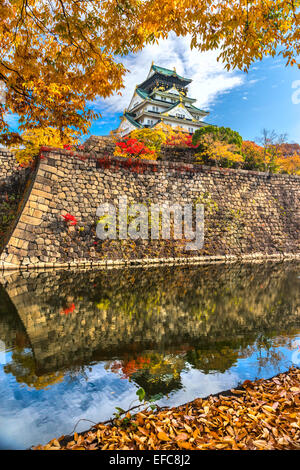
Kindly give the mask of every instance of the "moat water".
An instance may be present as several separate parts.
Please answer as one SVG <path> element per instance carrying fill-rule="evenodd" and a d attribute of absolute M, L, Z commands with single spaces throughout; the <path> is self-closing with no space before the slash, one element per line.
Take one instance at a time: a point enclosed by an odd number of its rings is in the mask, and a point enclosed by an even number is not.
<path fill-rule="evenodd" d="M 159 395 L 158 404 L 172 406 L 235 387 L 246 379 L 268 378 L 300 363 L 300 263 L 264 263 L 149 269 L 136 269 L 81 272 L 62 271 L 58 272 L 17 274 L 3 277 L 0 289 L 0 448 L 26 448 L 71 432 L 80 418 L 98 422 L 112 417 L 116 406 L 128 409 L 136 398 L 136 389 L 143 387 L 148 398 Z M 93 424 L 87 421 L 80 421 L 76 429 L 80 431 L 88 428 Z"/>

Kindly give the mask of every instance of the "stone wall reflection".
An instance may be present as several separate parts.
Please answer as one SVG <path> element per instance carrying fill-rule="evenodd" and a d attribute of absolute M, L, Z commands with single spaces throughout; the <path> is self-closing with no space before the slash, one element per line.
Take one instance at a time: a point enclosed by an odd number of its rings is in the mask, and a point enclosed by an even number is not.
<path fill-rule="evenodd" d="M 107 361 L 107 368 L 125 377 L 130 377 L 150 392 L 180 389 L 180 373 L 188 364 L 207 373 L 214 371 L 225 371 L 235 363 L 238 357 L 250 355 L 255 345 L 260 342 L 263 347 L 276 336 L 287 346 L 292 330 L 299 331 L 300 319 L 299 264 L 266 264 L 252 265 L 223 265 L 141 270 L 137 269 L 85 272 L 60 271 L 37 273 L 31 272 L 6 276 L 2 281 L 6 291 L 1 296 L 2 308 L 0 312 L 0 339 L 17 346 L 13 356 L 13 362 L 6 367 L 6 371 L 15 375 L 18 380 L 36 388 L 59 381 L 67 371 L 75 370 L 100 360 Z M 276 361 L 276 351 L 270 348 L 271 360 Z"/>

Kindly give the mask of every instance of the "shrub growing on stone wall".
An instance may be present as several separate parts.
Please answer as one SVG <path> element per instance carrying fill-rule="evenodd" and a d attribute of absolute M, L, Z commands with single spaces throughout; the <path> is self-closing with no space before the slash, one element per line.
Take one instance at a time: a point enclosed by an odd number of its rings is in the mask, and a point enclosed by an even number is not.
<path fill-rule="evenodd" d="M 76 144 L 77 142 L 74 136 L 68 135 L 62 138 L 58 130 L 52 127 L 46 128 L 38 128 L 25 131 L 20 137 L 17 145 L 13 145 L 11 149 L 15 155 L 18 162 L 23 166 L 28 166 L 39 153 L 41 147 L 44 146 L 63 148 L 67 145 L 70 146 Z M 72 135 L 76 134 L 75 130 Z"/>
<path fill-rule="evenodd" d="M 241 149 L 244 161 L 243 168 L 250 170 L 264 171 L 264 149 L 260 146 L 254 142 L 250 141 L 243 141 Z"/>
<path fill-rule="evenodd" d="M 114 154 L 116 156 L 128 157 L 135 158 L 156 160 L 160 153 L 161 147 L 166 141 L 166 135 L 161 129 L 155 130 L 157 129 L 142 128 L 144 129 L 137 129 L 130 133 L 130 135 L 116 142 L 116 148 Z"/>
<path fill-rule="evenodd" d="M 294 153 L 289 154 L 289 144 L 283 144 L 279 146 L 270 145 L 267 149 L 251 141 L 244 141 L 241 150 L 244 160 L 243 167 L 244 169 L 261 171 L 267 170 L 273 173 L 277 173 L 300 174 L 300 154 L 295 150 Z"/>
<path fill-rule="evenodd" d="M 236 146 L 240 150 L 242 145 L 243 139 L 239 133 L 229 128 L 215 126 L 213 125 L 208 125 L 195 131 L 192 141 L 194 145 L 201 144 L 204 137 L 209 136 L 212 141 L 222 142 L 223 144 L 227 144 Z"/>
<path fill-rule="evenodd" d="M 150 150 L 154 150 L 158 157 L 162 146 L 166 141 L 166 133 L 161 129 L 156 129 L 144 128 L 142 129 L 138 129 L 131 132 L 130 136 L 137 139 L 140 142 L 144 143 Z"/>
<path fill-rule="evenodd" d="M 168 147 L 175 147 L 192 148 L 196 148 L 199 146 L 192 143 L 192 135 L 182 132 L 175 133 L 175 132 L 170 136 L 169 136 L 167 140 L 165 145 Z"/>
<path fill-rule="evenodd" d="M 216 140 L 209 134 L 207 134 L 202 136 L 201 142 L 198 147 L 199 151 L 196 155 L 196 162 L 202 164 L 211 165 L 219 167 L 223 167 L 227 168 L 234 167 L 234 168 L 241 167 L 243 162 L 243 156 L 239 153 L 239 149 L 236 145 L 227 143 L 223 141 Z"/>
<path fill-rule="evenodd" d="M 143 159 L 151 159 L 155 160 L 157 157 L 155 150 L 150 149 L 143 143 L 134 138 L 129 137 L 122 140 L 123 141 L 116 142 L 116 147 L 114 152 L 114 156 L 118 156 L 128 158 Z"/>

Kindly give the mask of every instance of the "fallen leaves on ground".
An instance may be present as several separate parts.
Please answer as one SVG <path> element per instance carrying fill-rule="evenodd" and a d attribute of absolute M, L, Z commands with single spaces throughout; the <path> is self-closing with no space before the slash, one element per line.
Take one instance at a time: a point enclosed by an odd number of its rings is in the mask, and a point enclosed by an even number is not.
<path fill-rule="evenodd" d="M 115 420 L 113 424 L 107 425 L 99 423 L 88 431 L 80 434 L 75 433 L 68 443 L 64 436 L 50 441 L 47 445 L 34 447 L 34 450 L 147 450 L 213 450 L 245 450 L 300 449 L 300 369 L 292 368 L 287 373 L 283 373 L 271 379 L 252 382 L 247 380 L 240 389 L 232 389 L 229 397 L 221 394 L 216 397 L 211 396 L 205 399 L 197 399 L 185 405 L 155 412 L 147 411 L 140 412 L 132 417 L 128 412 L 125 419 Z"/>

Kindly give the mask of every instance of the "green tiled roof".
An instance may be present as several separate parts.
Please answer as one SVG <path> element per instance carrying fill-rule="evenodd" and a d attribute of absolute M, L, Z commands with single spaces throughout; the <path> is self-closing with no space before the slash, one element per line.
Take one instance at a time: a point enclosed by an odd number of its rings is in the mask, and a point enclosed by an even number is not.
<path fill-rule="evenodd" d="M 138 95 L 145 99 L 149 98 L 149 93 L 146 91 L 140 88 L 136 88 L 136 91 Z"/>
<path fill-rule="evenodd" d="M 167 76 L 176 76 L 180 79 L 189 82 L 190 82 L 193 80 L 185 78 L 179 75 L 173 70 L 168 69 L 158 66 L 154 65 L 153 64 L 151 68 L 159 73 L 163 74 Z"/>
<path fill-rule="evenodd" d="M 189 105 L 189 107 L 193 109 L 201 112 L 207 114 L 209 114 L 209 112 L 203 110 L 198 108 L 193 105 Z"/>
<path fill-rule="evenodd" d="M 128 114 L 130 113 L 125 112 L 124 115 L 130 123 L 134 125 L 135 127 L 142 128 L 143 126 L 139 123 L 136 121 L 135 121 L 133 117 Z"/>
<path fill-rule="evenodd" d="M 180 100 L 179 100 L 175 103 L 165 111 L 164 112 L 164 113 L 169 111 L 177 106 L 180 102 Z"/>

